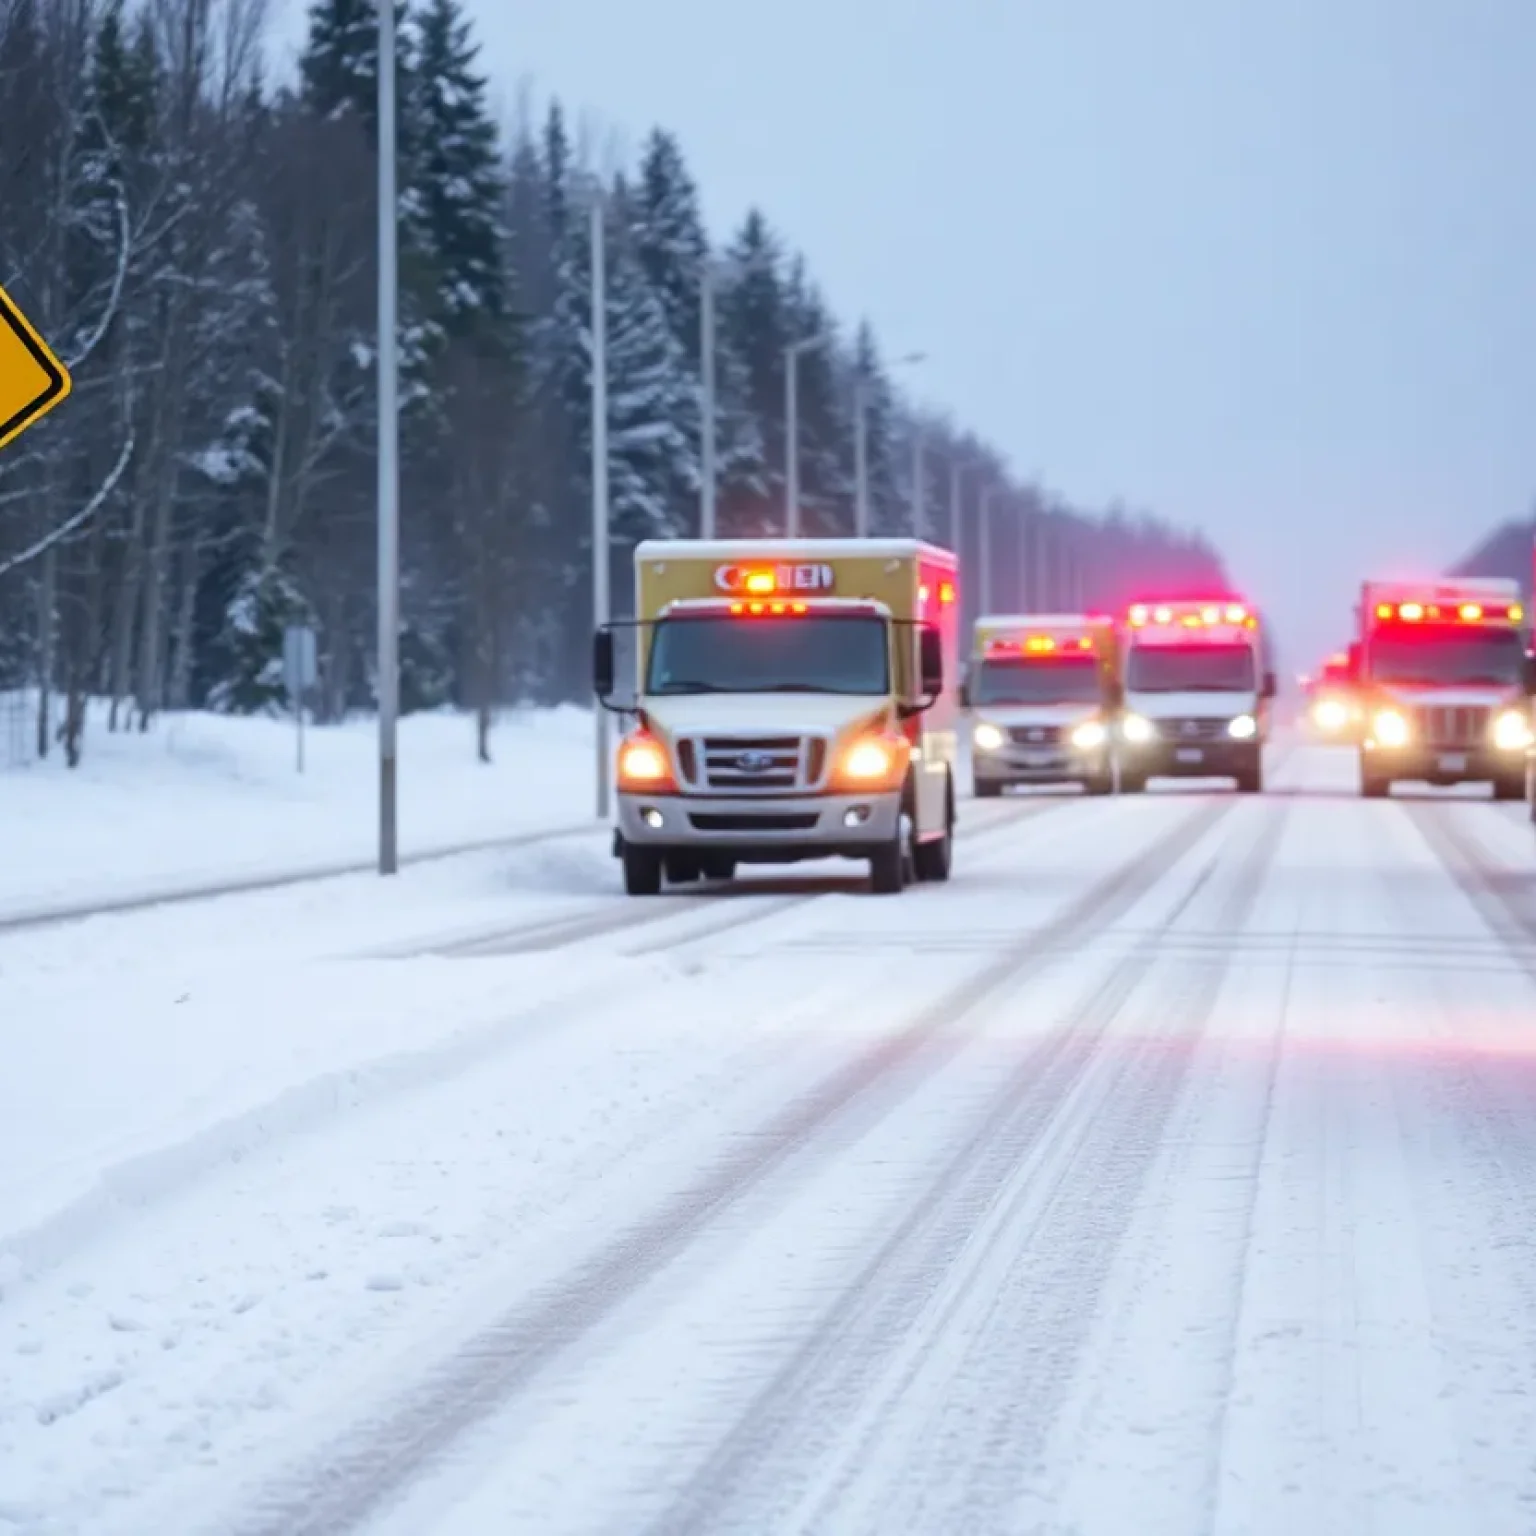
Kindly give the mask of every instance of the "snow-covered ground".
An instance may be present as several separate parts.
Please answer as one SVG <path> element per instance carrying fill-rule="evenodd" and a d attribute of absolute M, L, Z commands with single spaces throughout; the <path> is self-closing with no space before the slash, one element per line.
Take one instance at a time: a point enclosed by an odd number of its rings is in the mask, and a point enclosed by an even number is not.
<path fill-rule="evenodd" d="M 82 764 L 70 771 L 57 753 L 39 763 L 0 771 L 0 917 L 61 903 L 82 904 L 182 886 L 366 863 L 377 854 L 377 727 L 365 720 L 305 732 L 303 772 L 299 772 L 295 729 L 289 722 L 194 713 L 165 715 L 145 734 L 107 731 L 105 708 L 92 707 Z M 495 726 L 491 765 L 477 761 L 473 721 L 451 714 L 406 717 L 399 725 L 399 804 L 401 852 L 407 856 L 504 836 L 589 823 L 594 819 L 594 725 L 589 711 L 506 712 Z"/>
<path fill-rule="evenodd" d="M 954 882 L 888 899 L 786 873 L 725 894 L 624 901 L 601 832 L 421 866 L 390 882 L 360 877 L 0 937 L 0 1532 L 444 1532 L 1119 1532 L 1528 1533 L 1536 1488 L 1536 980 L 1536 843 L 1520 809 L 1439 797 L 1361 802 L 1347 755 L 1306 747 L 1277 765 L 1264 799 L 1199 792 L 967 804 Z"/>

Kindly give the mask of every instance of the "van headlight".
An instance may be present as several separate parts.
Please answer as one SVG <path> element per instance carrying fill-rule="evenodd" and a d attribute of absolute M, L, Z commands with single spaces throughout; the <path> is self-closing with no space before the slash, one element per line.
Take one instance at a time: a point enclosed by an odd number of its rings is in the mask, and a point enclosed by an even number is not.
<path fill-rule="evenodd" d="M 1232 719 L 1228 726 L 1228 732 L 1231 737 L 1238 740 L 1250 740 L 1257 734 L 1258 726 L 1255 717 L 1251 715 L 1245 714 Z"/>
<path fill-rule="evenodd" d="M 1533 735 L 1530 725 L 1521 711 L 1511 709 L 1503 712 L 1497 717 L 1494 726 L 1494 744 L 1498 749 L 1508 751 L 1524 751 L 1533 744 Z"/>
<path fill-rule="evenodd" d="M 1372 722 L 1372 735 L 1376 742 L 1385 747 L 1398 748 L 1406 746 L 1410 739 L 1410 731 L 1407 719 L 1396 710 L 1382 710 L 1375 715 Z"/>
<path fill-rule="evenodd" d="M 1140 715 L 1130 713 L 1124 717 L 1121 726 L 1121 732 L 1126 741 L 1134 743 L 1144 743 L 1153 739 L 1154 729 L 1151 721 Z"/>
<path fill-rule="evenodd" d="M 981 722 L 974 727 L 973 740 L 975 746 L 985 752 L 996 751 L 1004 745 L 1006 739 L 1003 731 L 997 726 L 988 722 Z"/>
<path fill-rule="evenodd" d="M 1079 749 L 1090 750 L 1102 746 L 1107 738 L 1107 731 L 1102 722 L 1094 720 L 1081 723 L 1073 730 L 1071 738 L 1073 745 Z"/>

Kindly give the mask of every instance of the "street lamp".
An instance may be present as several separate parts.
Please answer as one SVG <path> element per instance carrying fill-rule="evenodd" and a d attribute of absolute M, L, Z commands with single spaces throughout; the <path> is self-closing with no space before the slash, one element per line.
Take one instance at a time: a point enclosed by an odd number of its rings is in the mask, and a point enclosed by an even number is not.
<path fill-rule="evenodd" d="M 386 0 L 378 6 L 378 166 L 377 241 L 378 245 L 377 500 L 377 688 L 379 719 L 379 874 L 389 876 L 398 872 L 398 747 L 397 734 L 399 691 L 398 626 L 399 579 L 397 281 L 396 51 L 394 3 Z"/>
<path fill-rule="evenodd" d="M 786 491 L 785 532 L 786 538 L 797 538 L 800 532 L 799 457 L 798 448 L 798 362 L 801 355 L 825 345 L 831 339 L 829 333 L 823 332 L 790 344 L 785 349 Z"/>
<path fill-rule="evenodd" d="M 605 204 L 601 186 L 593 185 L 590 204 L 591 286 L 591 403 L 593 611 L 594 630 L 606 624 L 610 617 L 610 550 L 606 298 L 607 300 Z M 609 801 L 609 737 L 607 711 L 599 706 L 595 711 L 596 816 L 600 820 L 607 818 Z"/>
<path fill-rule="evenodd" d="M 868 460 L 868 396 L 869 380 L 861 368 L 854 384 L 856 501 L 855 506 L 855 530 L 857 538 L 869 537 L 871 523 Z M 926 353 L 913 352 L 896 359 L 892 367 L 918 364 L 926 360 Z"/>
<path fill-rule="evenodd" d="M 989 485 L 983 488 L 979 502 L 979 581 L 978 586 L 980 598 L 979 615 L 993 612 L 992 527 L 991 513 L 995 487 Z"/>

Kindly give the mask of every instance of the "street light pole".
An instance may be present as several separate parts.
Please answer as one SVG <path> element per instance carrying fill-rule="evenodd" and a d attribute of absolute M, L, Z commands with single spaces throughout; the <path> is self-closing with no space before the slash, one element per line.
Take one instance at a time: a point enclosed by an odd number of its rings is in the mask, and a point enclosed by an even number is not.
<path fill-rule="evenodd" d="M 925 531 L 925 473 L 923 433 L 921 424 L 914 419 L 913 428 L 912 475 L 913 479 L 912 502 L 912 533 L 914 538 L 922 539 Z"/>
<path fill-rule="evenodd" d="M 867 381 L 861 373 L 855 382 L 855 477 L 856 481 L 855 522 L 855 537 L 863 539 L 870 537 L 870 515 L 868 462 Z"/>
<path fill-rule="evenodd" d="M 979 570 L 980 614 L 995 612 L 993 600 L 992 556 L 992 505 L 995 488 L 988 486 L 981 491 L 979 506 Z"/>
<path fill-rule="evenodd" d="M 611 615 L 610 575 L 609 484 L 606 300 L 607 296 L 605 209 L 601 188 L 594 187 L 590 210 L 592 347 L 591 351 L 592 531 L 594 630 L 607 623 Z M 609 807 L 608 712 L 599 706 L 595 711 L 596 816 L 600 821 L 607 818 Z"/>
<path fill-rule="evenodd" d="M 952 457 L 950 464 L 949 491 L 949 511 L 948 546 L 958 557 L 960 550 L 961 526 L 961 485 L 963 469 L 958 459 Z"/>
<path fill-rule="evenodd" d="M 700 328 L 701 340 L 701 508 L 700 523 L 701 537 L 706 540 L 715 538 L 717 523 L 716 408 L 715 274 L 711 256 L 706 252 L 702 263 Z"/>
<path fill-rule="evenodd" d="M 798 420 L 798 364 L 800 355 L 824 344 L 828 338 L 825 334 L 818 334 L 790 344 L 785 350 L 785 452 L 786 456 L 785 475 L 786 498 L 785 517 L 785 537 L 793 539 L 800 535 L 800 506 Z"/>
<path fill-rule="evenodd" d="M 377 692 L 379 716 L 379 873 L 385 877 L 398 873 L 398 731 L 399 533 L 397 291 L 396 41 L 394 0 L 382 0 L 378 8 L 378 210 L 377 537 L 378 583 Z"/>

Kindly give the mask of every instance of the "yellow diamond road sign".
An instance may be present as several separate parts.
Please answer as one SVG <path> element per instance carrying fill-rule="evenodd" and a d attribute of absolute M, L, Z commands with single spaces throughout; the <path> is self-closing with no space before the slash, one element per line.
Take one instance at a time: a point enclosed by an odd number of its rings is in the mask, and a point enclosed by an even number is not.
<path fill-rule="evenodd" d="M 0 449 L 6 445 L 69 395 L 72 386 L 69 374 L 5 292 L 0 287 Z"/>

